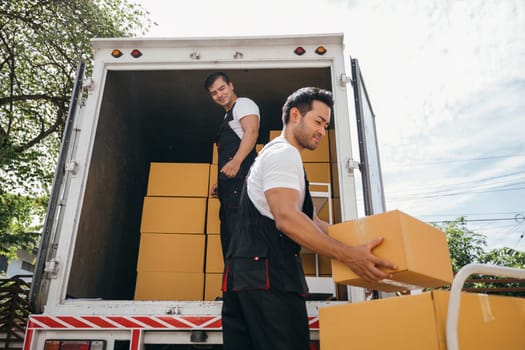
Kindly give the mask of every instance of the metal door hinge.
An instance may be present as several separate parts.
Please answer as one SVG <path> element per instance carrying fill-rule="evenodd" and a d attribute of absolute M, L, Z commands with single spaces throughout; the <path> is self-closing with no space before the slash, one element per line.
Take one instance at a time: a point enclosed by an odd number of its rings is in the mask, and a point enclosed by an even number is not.
<path fill-rule="evenodd" d="M 76 175 L 78 172 L 79 168 L 79 164 L 77 161 L 73 160 L 72 160 L 65 165 L 65 171 L 72 173 L 74 175 Z"/>
<path fill-rule="evenodd" d="M 88 91 L 92 91 L 94 88 L 94 80 L 90 77 L 88 77 L 84 79 L 82 83 L 82 88 Z"/>
<path fill-rule="evenodd" d="M 354 170 L 359 170 L 360 168 L 360 162 L 352 159 L 348 159 L 347 164 L 347 168 L 350 174 L 353 174 Z"/>
<path fill-rule="evenodd" d="M 45 274 L 46 272 L 48 276 L 50 278 L 56 278 L 59 270 L 59 259 L 56 257 L 55 257 L 45 263 L 44 270 Z"/>
<path fill-rule="evenodd" d="M 347 75 L 345 74 L 347 73 L 343 73 L 340 75 L 340 79 L 339 81 L 341 86 L 346 87 L 346 85 L 353 82 L 351 77 Z"/>

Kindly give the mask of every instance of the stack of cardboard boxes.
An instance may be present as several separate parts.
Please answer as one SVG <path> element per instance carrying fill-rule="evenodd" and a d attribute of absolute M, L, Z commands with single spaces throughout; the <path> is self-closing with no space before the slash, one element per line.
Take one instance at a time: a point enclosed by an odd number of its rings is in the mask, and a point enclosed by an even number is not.
<path fill-rule="evenodd" d="M 224 264 L 220 239 L 219 200 L 210 196 L 212 186 L 217 182 L 218 166 L 217 148 L 214 144 L 212 163 L 151 163 L 148 181 L 147 194 L 144 200 L 141 225 L 141 234 L 138 258 L 135 300 L 215 300 L 221 297 L 222 276 Z M 257 145 L 255 150 L 259 151 L 263 145 Z"/>
<path fill-rule="evenodd" d="M 141 225 L 141 233 L 137 267 L 137 277 L 135 293 L 135 300 L 202 300 L 204 287 L 204 263 L 206 242 L 205 229 L 210 170 L 210 165 L 201 163 L 151 163 L 148 182 L 147 195 L 144 200 Z"/>

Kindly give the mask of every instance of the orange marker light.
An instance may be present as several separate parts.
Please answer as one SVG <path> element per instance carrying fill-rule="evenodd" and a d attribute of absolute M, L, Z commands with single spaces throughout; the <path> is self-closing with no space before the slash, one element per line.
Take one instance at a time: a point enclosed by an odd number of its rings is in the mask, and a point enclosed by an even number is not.
<path fill-rule="evenodd" d="M 122 56 L 124 54 L 118 49 L 114 49 L 113 51 L 112 49 L 111 55 L 116 58 L 118 58 Z"/>
<path fill-rule="evenodd" d="M 319 55 L 324 55 L 327 51 L 325 47 L 321 46 L 320 46 L 316 48 L 315 53 Z"/>

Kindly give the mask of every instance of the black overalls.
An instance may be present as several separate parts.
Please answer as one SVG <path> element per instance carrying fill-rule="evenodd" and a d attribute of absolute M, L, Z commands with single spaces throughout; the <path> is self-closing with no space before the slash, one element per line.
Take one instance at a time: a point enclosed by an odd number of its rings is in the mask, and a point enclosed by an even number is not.
<path fill-rule="evenodd" d="M 219 172 L 225 164 L 233 158 L 239 147 L 241 140 L 234 130 L 230 127 L 229 122 L 233 120 L 233 110 L 235 103 L 228 112 L 221 126 L 217 137 L 218 159 L 218 181 L 217 194 L 221 204 L 219 213 L 220 223 L 220 233 L 223 256 L 226 256 L 227 249 L 229 244 L 231 235 L 236 226 L 240 196 L 245 178 L 257 154 L 254 147 L 242 163 L 238 172 L 234 178 L 228 178 L 223 174 Z"/>
<path fill-rule="evenodd" d="M 308 292 L 299 254 L 301 247 L 276 228 L 275 221 L 259 213 L 248 196 L 245 184 L 240 203 L 240 228 L 234 234 L 230 248 L 226 257 L 225 269 L 223 277 L 223 302 L 222 317 L 224 344 L 224 350 L 282 350 L 309 350 L 309 334 L 308 321 L 304 296 Z M 306 180 L 306 193 L 302 211 L 312 219 L 313 215 L 313 205 Z"/>

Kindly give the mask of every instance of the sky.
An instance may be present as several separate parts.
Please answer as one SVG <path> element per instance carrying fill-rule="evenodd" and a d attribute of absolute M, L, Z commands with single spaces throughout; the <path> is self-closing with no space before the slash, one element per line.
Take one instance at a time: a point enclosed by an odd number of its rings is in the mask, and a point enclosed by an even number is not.
<path fill-rule="evenodd" d="M 202 0 L 185 1 L 183 6 L 175 0 L 134 0 L 150 12 L 150 20 L 157 23 L 146 36 L 155 37 L 270 35 L 344 33 L 346 50 L 354 58 L 358 58 L 375 115 L 387 211 L 397 209 L 426 222 L 451 221 L 461 216 L 465 217 L 468 229 L 487 236 L 488 249 L 504 247 L 525 251 L 525 76 L 525 2 L 521 0 L 274 0 L 255 1 L 225 0 L 220 1 Z"/>

